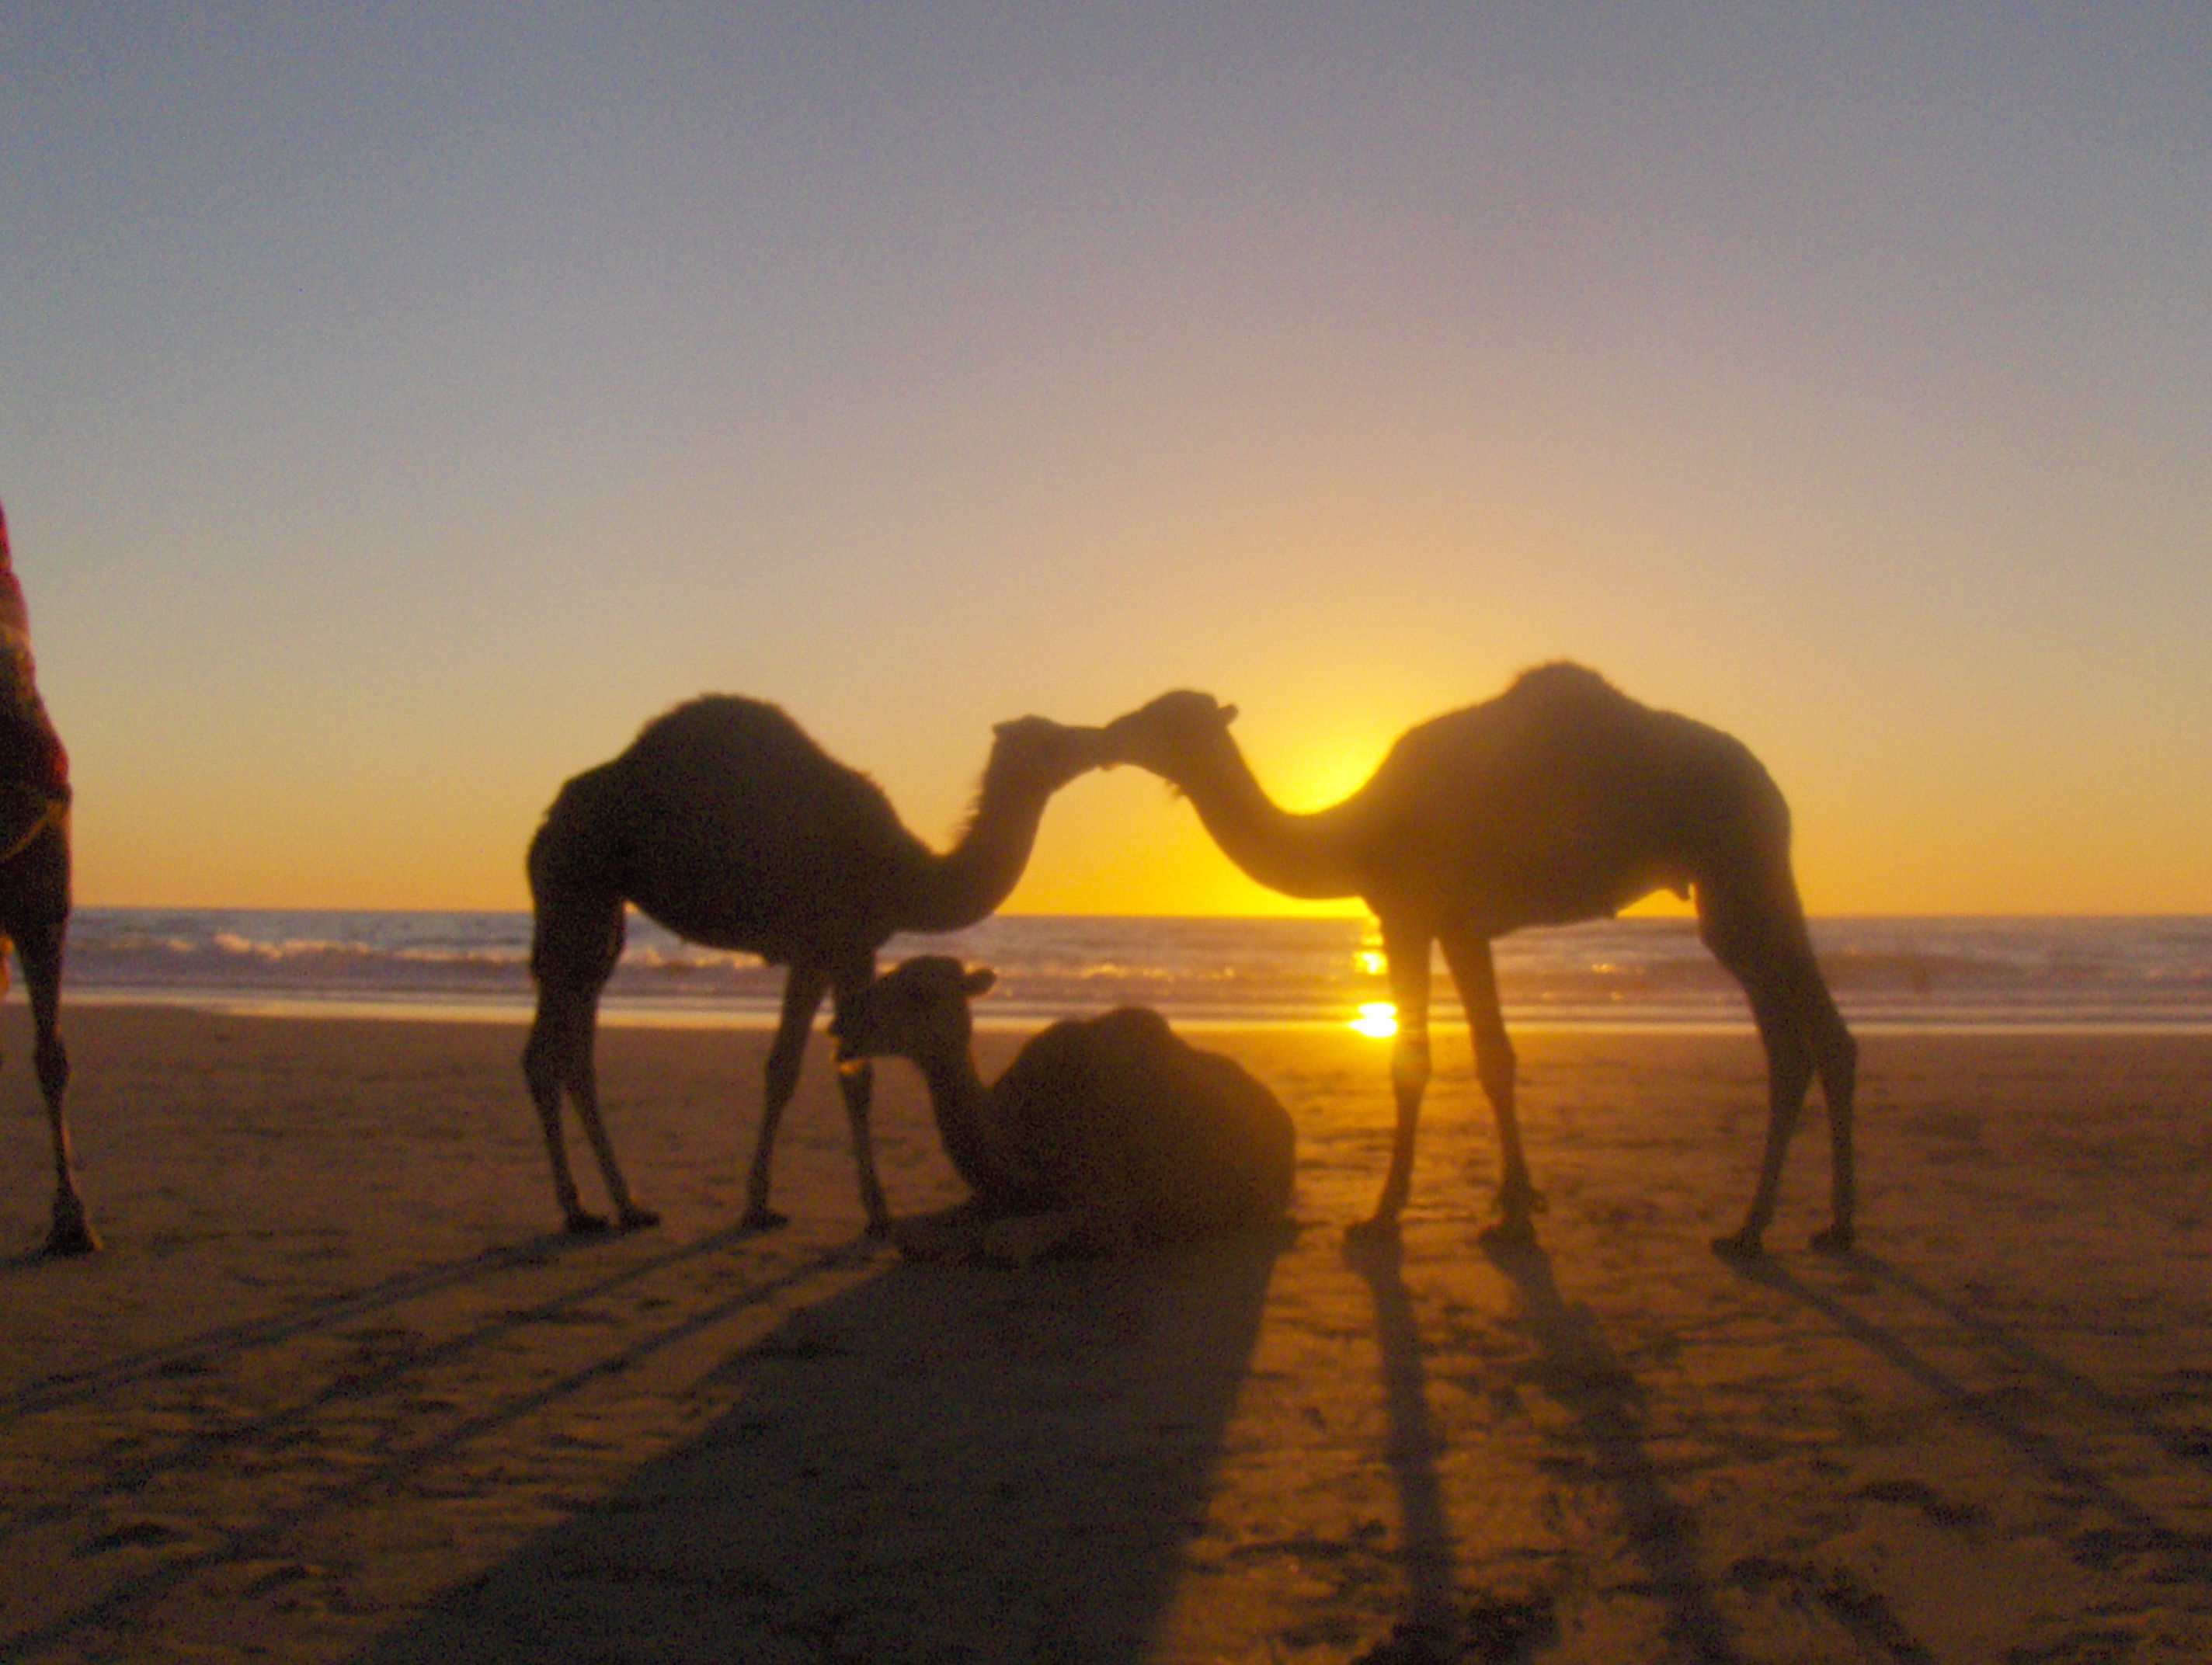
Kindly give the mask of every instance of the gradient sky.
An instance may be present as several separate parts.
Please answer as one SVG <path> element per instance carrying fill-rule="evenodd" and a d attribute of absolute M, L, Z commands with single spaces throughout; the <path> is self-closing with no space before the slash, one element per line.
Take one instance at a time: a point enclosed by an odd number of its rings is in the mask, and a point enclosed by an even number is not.
<path fill-rule="evenodd" d="M 1234 699 L 1254 767 L 1285 802 L 1310 806 L 1350 788 L 1409 722 L 1493 693 L 1527 664 L 1566 655 L 1748 741 L 1792 798 L 1802 885 L 1816 913 L 2212 911 L 2212 23 L 2203 6 L 1696 5 L 1118 5 L 651 8 L 9 4 L 0 27 L 0 469 L 49 701 L 76 759 L 80 903 L 523 907 L 522 848 L 555 787 L 681 696 L 720 688 L 777 700 L 940 845 L 958 823 L 996 720 L 1029 711 L 1094 722 L 1178 684 Z M 1128 770 L 1079 781 L 1056 802 L 1016 907 L 1030 911 L 1294 911 L 1235 876 L 1155 781 Z"/>

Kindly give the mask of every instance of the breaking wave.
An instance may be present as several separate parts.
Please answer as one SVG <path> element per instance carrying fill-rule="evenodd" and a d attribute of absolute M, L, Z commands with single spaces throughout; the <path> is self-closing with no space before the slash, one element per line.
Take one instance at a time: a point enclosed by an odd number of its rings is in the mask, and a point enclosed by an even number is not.
<path fill-rule="evenodd" d="M 527 914 L 84 908 L 72 920 L 69 985 L 74 994 L 210 1003 L 359 1004 L 522 1012 L 532 1004 Z M 1837 920 L 1814 921 L 1816 944 L 1838 999 L 1856 1024 L 1923 1026 L 2212 1027 L 2212 920 L 2194 918 Z M 993 965 L 1000 979 L 988 1013 L 1011 1022 L 1145 1003 L 1182 1021 L 1337 1024 L 1389 994 L 1372 922 L 1337 919 L 1184 919 L 1024 916 L 995 918 L 959 933 L 893 939 L 884 959 L 935 951 Z M 1514 1021 L 1588 1025 L 1747 1024 L 1741 995 L 1681 920 L 1640 919 L 1520 933 L 1497 944 L 1500 987 Z M 605 1000 L 612 1015 L 766 1019 L 776 1010 L 783 974 L 753 957 L 698 947 L 633 915 L 628 947 Z M 1456 1012 L 1441 973 L 1437 985 L 1439 1018 Z"/>

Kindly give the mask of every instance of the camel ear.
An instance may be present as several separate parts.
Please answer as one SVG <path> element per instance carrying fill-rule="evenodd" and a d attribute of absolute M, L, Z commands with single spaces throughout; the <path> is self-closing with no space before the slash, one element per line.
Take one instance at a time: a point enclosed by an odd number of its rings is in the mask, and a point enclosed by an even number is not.
<path fill-rule="evenodd" d="M 977 997 L 986 993 L 994 986 L 996 980 L 994 972 L 988 967 L 978 967 L 969 972 L 962 981 L 963 993 L 970 998 Z"/>
<path fill-rule="evenodd" d="M 1218 707 L 1219 717 L 1224 726 L 1234 721 L 1239 714 L 1239 708 L 1232 703 Z"/>

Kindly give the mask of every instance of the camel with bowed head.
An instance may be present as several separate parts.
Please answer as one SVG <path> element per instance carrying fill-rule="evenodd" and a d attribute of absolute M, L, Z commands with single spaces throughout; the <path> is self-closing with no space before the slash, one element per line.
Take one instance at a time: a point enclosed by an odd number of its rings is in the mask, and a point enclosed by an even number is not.
<path fill-rule="evenodd" d="M 56 1185 L 45 1253 L 55 1255 L 88 1254 L 100 1248 L 77 1187 L 64 1102 L 70 1070 L 58 1024 L 66 929 L 71 906 L 70 792 L 67 756 L 38 690 L 25 600 L 13 569 L 4 513 L 0 511 L 0 957 L 12 939 L 27 987 L 34 1033 L 33 1066 L 47 1113 Z M 0 959 L 0 991 L 6 987 L 5 959 Z"/>
<path fill-rule="evenodd" d="M 659 1217 L 635 1201 L 620 1172 L 600 1118 L 592 1046 L 599 1000 L 623 948 L 627 904 L 691 943 L 756 954 L 788 968 L 778 1028 L 767 1060 L 762 1119 L 749 1178 L 745 1226 L 763 1230 L 786 1221 L 769 1206 L 772 1151 L 781 1117 L 795 1089 L 806 1038 L 825 992 L 840 1011 L 874 978 L 876 952 L 894 933 L 955 931 L 991 914 L 1022 876 L 1050 795 L 1101 762 L 1102 732 L 1027 717 L 998 726 L 972 818 L 953 849 L 938 855 L 906 829 L 878 786 L 828 756 L 778 707 L 733 696 L 704 696 L 650 722 L 625 752 L 564 785 L 529 848 L 528 869 L 535 910 L 532 963 L 539 995 L 523 1068 L 545 1136 L 558 1200 L 572 1233 L 605 1230 L 607 1220 L 582 1208 L 561 1126 L 563 1091 L 573 1100 L 623 1229 L 653 1224 Z M 870 1129 L 871 1075 L 864 1066 L 840 1075 L 870 1232 L 887 1232 L 890 1217 L 875 1167 Z"/>
<path fill-rule="evenodd" d="M 1290 1199 L 1295 1130 L 1275 1096 L 1232 1060 L 1188 1046 L 1149 1008 L 1121 1008 L 1092 1019 L 1057 1022 L 1029 1042 L 996 1082 L 985 1085 L 972 1055 L 970 1000 L 993 987 L 994 973 L 939 955 L 908 960 L 847 1003 L 832 1025 L 842 1060 L 903 1056 L 921 1070 L 946 1153 L 975 1195 L 962 1207 L 900 1227 L 901 1247 L 915 1258 L 981 1257 L 1020 1265 L 1052 1253 L 1121 1254 L 1145 1246 L 1265 1226 L 1280 1219 Z"/>
<path fill-rule="evenodd" d="M 1496 1115 L 1502 1170 L 1495 1240 L 1528 1241 L 1540 1198 L 1528 1176 L 1516 1110 L 1516 1060 L 1501 1017 L 1491 940 L 1515 929 L 1607 917 L 1661 887 L 1695 896 L 1702 940 L 1746 990 L 1768 1060 L 1770 1120 L 1756 1191 L 1741 1229 L 1714 1245 L 1724 1254 L 1756 1255 L 1774 1212 L 1785 1156 L 1814 1073 L 1820 1075 L 1832 1130 L 1832 1218 L 1814 1246 L 1840 1252 L 1853 1241 L 1855 1046 L 1815 961 L 1790 863 L 1789 811 L 1769 775 L 1742 744 L 1709 726 L 1637 703 L 1583 666 L 1558 662 L 1527 671 L 1500 696 L 1416 726 L 1400 739 L 1367 783 L 1343 802 L 1309 815 L 1286 812 L 1267 798 L 1228 731 L 1237 710 L 1199 692 L 1172 692 L 1107 726 L 1110 755 L 1160 775 L 1188 796 L 1217 845 L 1255 882 L 1296 897 L 1362 896 L 1378 919 L 1399 1024 L 1392 1067 L 1398 1120 L 1389 1168 L 1374 1214 L 1354 1231 L 1389 1237 L 1408 1195 L 1418 1118 L 1431 1071 L 1428 1024 L 1431 944 L 1440 945 L 1470 1023 L 1479 1077 Z"/>

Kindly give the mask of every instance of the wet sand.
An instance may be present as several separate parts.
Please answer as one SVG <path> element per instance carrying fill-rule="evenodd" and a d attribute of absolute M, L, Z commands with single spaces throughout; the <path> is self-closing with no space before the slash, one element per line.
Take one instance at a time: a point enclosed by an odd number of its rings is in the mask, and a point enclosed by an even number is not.
<path fill-rule="evenodd" d="M 21 1009 L 7 1010 L 0 1093 L 0 1518 L 7 1540 L 0 1661 L 2199 1661 L 2212 1657 L 2212 1037 L 1868 1037 L 1864 1052 L 1862 1254 L 1834 1261 L 1806 1250 L 1826 1204 L 1826 1135 L 1816 1113 L 1799 1140 L 1767 1262 L 1733 1267 L 1706 1250 L 1747 1196 L 1763 1117 L 1757 1047 L 1747 1036 L 1522 1036 L 1531 1160 L 1549 1200 L 1536 1253 L 1486 1252 L 1492 1140 L 1460 1036 L 1444 1036 L 1401 1256 L 1347 1257 L 1341 1232 L 1379 1184 L 1389 1119 L 1383 1045 L 1352 1036 L 1277 1030 L 1212 1036 L 1281 1093 L 1302 1133 L 1296 1237 L 1026 1271 L 905 1265 L 866 1240 L 827 1060 L 811 1057 L 778 1166 L 783 1232 L 736 1232 L 763 1034 L 608 1030 L 601 1040 L 610 1122 L 635 1186 L 666 1215 L 659 1230 L 592 1242 L 561 1238 L 511 1025 L 254 1018 L 86 1007 L 70 1014 L 81 1165 L 107 1254 L 85 1263 L 40 1262 L 46 1158 Z M 878 1148 L 896 1209 L 913 1212 L 957 1197 L 908 1073 L 882 1073 Z M 1014 1037 L 985 1036 L 987 1070 Z"/>

